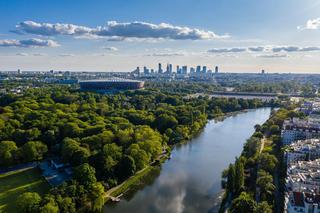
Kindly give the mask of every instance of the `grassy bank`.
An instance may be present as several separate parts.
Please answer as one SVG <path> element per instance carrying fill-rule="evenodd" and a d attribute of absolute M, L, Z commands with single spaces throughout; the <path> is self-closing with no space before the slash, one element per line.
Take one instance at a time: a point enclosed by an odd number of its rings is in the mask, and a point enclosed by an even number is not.
<path fill-rule="evenodd" d="M 25 192 L 36 192 L 42 195 L 46 194 L 49 191 L 50 187 L 46 181 L 41 175 L 40 171 L 36 167 L 31 169 L 25 169 L 7 173 L 0 175 L 0 212 L 18 212 L 17 205 L 17 200 L 18 196 Z"/>
<path fill-rule="evenodd" d="M 136 186 L 138 186 L 144 183 L 144 179 L 155 169 L 161 165 L 167 158 L 168 160 L 169 155 L 165 155 L 159 160 L 150 165 L 143 169 L 139 171 L 134 175 L 129 178 L 119 185 L 112 188 L 105 192 L 105 203 L 111 200 L 110 196 L 115 197 L 116 197 L 125 193 L 131 189 Z"/>

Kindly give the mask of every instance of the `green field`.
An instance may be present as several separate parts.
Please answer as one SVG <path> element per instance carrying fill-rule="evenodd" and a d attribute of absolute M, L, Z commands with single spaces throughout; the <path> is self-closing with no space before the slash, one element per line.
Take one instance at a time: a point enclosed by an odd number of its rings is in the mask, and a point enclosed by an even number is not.
<path fill-rule="evenodd" d="M 31 192 L 37 192 L 41 195 L 47 193 L 50 187 L 46 180 L 42 177 L 40 171 L 36 168 L 31 169 L 21 170 L 0 175 L 0 212 L 17 212 L 16 205 L 17 197 L 21 194 L 28 191 Z"/>

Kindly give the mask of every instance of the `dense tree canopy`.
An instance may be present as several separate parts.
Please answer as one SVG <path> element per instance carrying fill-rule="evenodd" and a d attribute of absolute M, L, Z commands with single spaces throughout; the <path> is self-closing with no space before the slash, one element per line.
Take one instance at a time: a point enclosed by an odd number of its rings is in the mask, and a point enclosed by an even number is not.
<path fill-rule="evenodd" d="M 95 211 L 101 209 L 101 199 L 100 192 L 115 185 L 160 159 L 169 150 L 169 146 L 189 139 L 200 132 L 206 124 L 208 118 L 212 118 L 233 111 L 271 105 L 256 99 L 251 100 L 200 97 L 192 98 L 186 97 L 186 93 L 204 88 L 210 90 L 216 86 L 204 85 L 200 86 L 194 85 L 184 89 L 181 85 L 177 90 L 176 86 L 153 88 L 144 90 L 128 91 L 107 95 L 85 92 L 81 92 L 69 87 L 52 85 L 38 88 L 30 88 L 21 95 L 1 95 L 0 100 L 0 166 L 8 166 L 26 162 L 57 158 L 73 168 L 73 180 L 51 191 L 51 197 L 42 200 L 37 211 L 48 212 L 74 212 L 80 208 L 90 211 Z M 239 182 L 233 186 L 235 191 L 239 194 L 243 186 L 243 162 L 234 166 L 234 176 Z M 98 196 L 90 194 L 90 190 L 96 191 Z M 186 92 L 180 93 L 175 92 L 179 90 Z M 25 195 L 26 199 L 31 195 Z"/>

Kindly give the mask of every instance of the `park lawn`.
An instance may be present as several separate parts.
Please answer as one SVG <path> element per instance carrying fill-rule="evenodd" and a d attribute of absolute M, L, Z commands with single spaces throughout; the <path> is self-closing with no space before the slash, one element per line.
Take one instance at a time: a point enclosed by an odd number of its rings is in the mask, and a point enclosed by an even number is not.
<path fill-rule="evenodd" d="M 40 172 L 38 168 L 33 168 L 31 169 L 27 169 L 11 172 L 4 174 L 0 174 L 0 212 L 17 212 L 17 197 L 25 192 L 36 192 L 40 194 L 40 196 L 45 194 L 49 191 L 50 187 L 46 180 L 42 177 Z"/>

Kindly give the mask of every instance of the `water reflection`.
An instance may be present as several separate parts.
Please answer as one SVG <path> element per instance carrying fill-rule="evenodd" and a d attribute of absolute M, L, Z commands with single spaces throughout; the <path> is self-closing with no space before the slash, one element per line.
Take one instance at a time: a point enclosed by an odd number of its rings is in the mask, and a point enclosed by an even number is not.
<path fill-rule="evenodd" d="M 116 204 L 108 204 L 105 208 L 105 212 L 138 212 L 145 213 L 150 212 L 154 213 L 161 212 L 175 213 L 186 212 L 215 212 L 218 208 L 214 208 L 216 199 L 221 189 L 221 172 L 227 167 L 229 163 L 234 161 L 235 156 L 238 156 L 241 152 L 243 144 L 248 137 L 253 133 L 255 124 L 262 124 L 269 116 L 270 112 L 270 108 L 264 108 L 247 112 L 230 117 L 220 122 L 210 121 L 202 133 L 190 142 L 182 145 L 176 146 L 172 152 L 172 158 L 163 164 L 161 170 L 154 171 L 147 177 L 146 184 L 137 187 L 133 190 L 129 192 L 121 202 Z"/>

